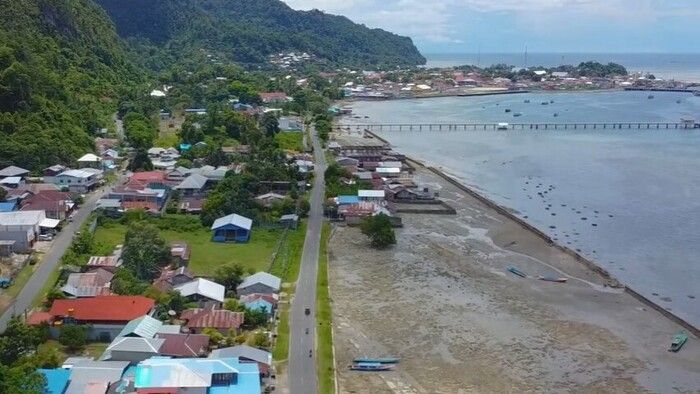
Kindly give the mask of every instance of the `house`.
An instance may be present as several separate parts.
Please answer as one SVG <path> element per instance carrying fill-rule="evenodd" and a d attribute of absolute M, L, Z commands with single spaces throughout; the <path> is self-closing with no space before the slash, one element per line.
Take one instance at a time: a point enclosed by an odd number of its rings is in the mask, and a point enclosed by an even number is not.
<path fill-rule="evenodd" d="M 244 394 L 261 394 L 260 372 L 256 363 L 243 363 L 235 358 L 212 359 L 190 358 L 171 359 L 167 358 L 152 358 L 139 363 L 136 367 L 134 385 L 137 394 L 148 394 L 157 393 L 180 394 L 190 393 L 213 394 L 237 393 Z"/>
<path fill-rule="evenodd" d="M 59 164 L 45 168 L 42 172 L 43 181 L 49 183 L 55 183 L 54 178 L 68 169 L 67 167 Z"/>
<path fill-rule="evenodd" d="M 121 249 L 118 249 L 114 255 L 108 256 L 91 256 L 88 261 L 86 265 L 87 269 L 91 270 L 101 268 L 114 273 L 118 267 L 120 267 L 122 263 L 121 256 Z"/>
<path fill-rule="evenodd" d="M 396 177 L 401 175 L 401 168 L 391 167 L 377 167 L 374 172 L 378 174 L 382 177 Z"/>
<path fill-rule="evenodd" d="M 69 170 L 65 171 L 54 177 L 54 183 L 63 190 L 67 190 L 71 192 L 82 193 L 86 193 L 96 188 L 100 183 L 103 174 L 101 170 L 90 168 L 83 168 L 85 169 Z"/>
<path fill-rule="evenodd" d="M 157 333 L 155 338 L 160 338 L 164 340 L 164 342 L 160 349 L 159 353 L 163 356 L 185 358 L 192 358 L 203 357 L 207 355 L 209 346 L 210 339 L 209 336 L 202 334 L 176 333 Z"/>
<path fill-rule="evenodd" d="M 92 153 L 89 153 L 84 155 L 77 160 L 78 168 L 91 168 L 100 169 L 102 166 L 102 158 Z"/>
<path fill-rule="evenodd" d="M 9 202 L 0 202 L 0 212 L 11 212 L 17 210 L 18 206 L 17 202 L 16 201 L 13 201 Z"/>
<path fill-rule="evenodd" d="M 281 287 L 281 280 L 280 278 L 266 272 L 259 272 L 245 278 L 243 282 L 236 289 L 239 296 L 255 293 L 278 293 Z"/>
<path fill-rule="evenodd" d="M 201 212 L 203 207 L 204 202 L 206 199 L 202 196 L 194 196 L 190 197 L 183 197 L 180 202 L 179 207 L 180 210 L 186 213 L 197 214 Z"/>
<path fill-rule="evenodd" d="M 161 273 L 160 277 L 154 281 L 153 285 L 157 288 L 162 291 L 167 291 L 172 290 L 174 286 L 180 285 L 184 283 L 191 282 L 195 278 L 193 273 L 186 267 L 183 266 L 173 270 L 165 268 Z"/>
<path fill-rule="evenodd" d="M 264 104 L 279 104 L 284 103 L 291 100 L 284 92 L 265 92 L 259 94 Z"/>
<path fill-rule="evenodd" d="M 280 117 L 278 120 L 279 129 L 283 132 L 299 132 L 303 131 L 303 127 L 301 123 L 298 119 L 291 118 L 287 117 Z"/>
<path fill-rule="evenodd" d="M 284 228 L 295 229 L 298 227 L 299 219 L 299 215 L 295 214 L 285 214 L 287 215 L 282 215 L 279 220 L 280 225 L 284 227 Z"/>
<path fill-rule="evenodd" d="M 237 146 L 223 146 L 221 149 L 224 154 L 229 155 L 246 155 L 250 153 L 250 146 L 248 145 L 239 145 Z"/>
<path fill-rule="evenodd" d="M 10 177 L 18 177 L 23 178 L 29 175 L 30 171 L 16 166 L 11 165 L 0 170 L 0 179 L 2 179 Z"/>
<path fill-rule="evenodd" d="M 423 188 L 422 190 L 417 190 L 411 189 L 401 186 L 400 186 L 390 191 L 391 199 L 398 202 L 407 201 L 414 201 L 418 200 L 427 201 L 435 200 L 437 194 L 432 192 L 427 188 Z"/>
<path fill-rule="evenodd" d="M 257 363 L 258 365 L 261 377 L 269 376 L 270 369 L 272 365 L 272 355 L 270 352 L 260 349 L 245 345 L 237 345 L 237 346 L 222 348 L 213 350 L 209 356 L 209 358 L 219 359 L 230 358 L 237 358 L 242 363 Z"/>
<path fill-rule="evenodd" d="M 74 205 L 70 193 L 51 190 L 43 190 L 23 200 L 21 204 L 21 211 L 36 211 L 41 210 L 45 211 L 46 217 L 51 219 L 64 220 L 68 217 Z"/>
<path fill-rule="evenodd" d="M 254 199 L 258 204 L 264 207 L 269 208 L 276 204 L 282 202 L 286 197 L 280 194 L 271 192 L 256 196 Z"/>
<path fill-rule="evenodd" d="M 44 211 L 14 211 L 10 212 L 4 212 L 0 213 L 0 240 L 7 241 L 14 241 L 12 248 L 13 252 L 18 253 L 25 253 L 30 251 L 39 234 L 41 233 L 42 224 L 49 225 Z"/>
<path fill-rule="evenodd" d="M 194 302 L 198 302 L 202 307 L 209 306 L 218 306 L 224 302 L 226 288 L 224 286 L 209 280 L 202 278 L 198 278 L 191 281 L 173 287 L 174 291 L 178 292 L 189 300 Z"/>
<path fill-rule="evenodd" d="M 53 369 L 38 369 L 37 372 L 41 374 L 44 378 L 46 382 L 44 389 L 44 394 L 64 394 L 69 383 L 71 371 L 67 369 L 59 368 Z"/>
<path fill-rule="evenodd" d="M 345 205 L 356 204 L 360 202 L 360 200 L 358 196 L 348 195 L 339 195 L 339 196 L 335 198 L 335 203 L 340 206 L 341 205 Z"/>
<path fill-rule="evenodd" d="M 183 196 L 189 197 L 187 196 L 201 195 L 205 192 L 209 179 L 203 175 L 196 173 L 192 173 L 183 180 L 176 186 L 172 189 L 179 190 Z"/>
<path fill-rule="evenodd" d="M 183 266 L 188 264 L 190 259 L 190 255 L 191 251 L 187 243 L 181 241 L 177 242 L 171 243 L 170 250 L 171 262 L 179 266 Z"/>
<path fill-rule="evenodd" d="M 358 190 L 358 197 L 360 201 L 377 202 L 385 200 L 385 190 Z"/>
<path fill-rule="evenodd" d="M 336 163 L 341 166 L 344 167 L 358 167 L 360 163 L 360 161 L 354 158 L 345 157 L 341 157 L 336 159 Z"/>
<path fill-rule="evenodd" d="M 248 218 L 235 214 L 230 214 L 230 215 L 216 219 L 211 228 L 213 232 L 212 239 L 215 242 L 248 242 L 251 236 L 252 220 Z"/>
<path fill-rule="evenodd" d="M 246 299 L 245 301 L 241 301 L 246 309 L 254 311 L 263 311 L 268 315 L 272 315 L 274 311 L 274 306 L 272 302 L 265 298 L 261 297 L 255 297 L 257 298 Z"/>
<path fill-rule="evenodd" d="M 68 296 L 77 298 L 86 297 L 93 297 L 99 295 L 107 295 L 111 294 L 110 287 L 110 283 L 114 274 L 111 272 L 102 268 L 99 268 L 90 272 L 82 273 L 71 273 L 68 278 L 64 286 L 61 287 L 61 291 Z"/>
<path fill-rule="evenodd" d="M 201 334 L 205 328 L 213 328 L 225 334 L 232 330 L 237 332 L 244 321 L 244 313 L 240 312 L 233 312 L 228 310 L 216 309 L 193 308 L 183 311 L 179 317 L 188 323 L 185 324 L 191 333 Z"/>
<path fill-rule="evenodd" d="M 143 315 L 128 322 L 119 333 L 116 337 L 131 337 L 150 338 L 154 338 L 161 329 L 163 325 L 161 321 L 147 315 Z"/>
<path fill-rule="evenodd" d="M 155 304 L 154 300 L 141 296 L 100 295 L 94 297 L 70 299 L 56 299 L 49 311 L 54 325 L 71 324 L 83 324 L 88 325 L 88 337 L 92 340 L 109 341 L 117 336 L 120 331 L 132 320 L 138 317 L 149 314 L 153 309 Z M 52 331 L 52 335 L 57 335 L 58 331 Z"/>
<path fill-rule="evenodd" d="M 116 337 L 106 349 L 100 360 L 121 361 L 125 361 L 131 363 L 137 363 L 148 359 L 154 356 L 160 355 L 160 350 L 166 339 L 158 338 L 126 337 Z"/>
<path fill-rule="evenodd" d="M 0 187 L 3 187 L 11 189 L 16 189 L 25 184 L 24 178 L 20 177 L 6 177 L 1 179 L 0 180 Z"/>
<path fill-rule="evenodd" d="M 312 171 L 314 167 L 314 162 L 309 160 L 296 160 L 295 163 L 296 167 L 297 167 L 299 172 L 303 174 L 308 173 Z"/>
<path fill-rule="evenodd" d="M 64 394 L 83 393 L 106 393 L 111 384 L 119 381 L 129 365 L 129 362 L 119 361 L 81 361 L 72 366 L 70 373 L 69 383 Z"/>

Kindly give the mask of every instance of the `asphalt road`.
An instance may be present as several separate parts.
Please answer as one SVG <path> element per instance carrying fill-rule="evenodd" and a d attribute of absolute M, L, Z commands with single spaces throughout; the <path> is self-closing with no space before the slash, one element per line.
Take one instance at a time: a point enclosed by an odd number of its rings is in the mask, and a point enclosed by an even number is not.
<path fill-rule="evenodd" d="M 294 298 L 291 306 L 290 325 L 289 386 L 291 394 L 313 394 L 317 392 L 316 354 L 315 348 L 316 330 L 316 286 L 322 223 L 323 223 L 323 203 L 325 195 L 324 186 L 324 174 L 326 166 L 324 152 L 313 127 L 311 131 L 315 158 L 315 173 L 314 182 L 311 194 L 309 217 L 302 255 L 301 266 Z M 311 313 L 307 316 L 304 308 L 309 308 Z M 309 355 L 312 349 L 311 358 Z"/>
<path fill-rule="evenodd" d="M 86 196 L 84 203 L 77 211 L 72 222 L 67 224 L 54 239 L 50 248 L 44 256 L 40 265 L 20 292 L 14 301 L 0 317 L 0 333 L 4 331 L 11 317 L 15 315 L 22 314 L 30 308 L 32 303 L 39 293 L 51 274 L 57 266 L 60 259 L 69 247 L 76 232 L 78 231 L 94 209 L 97 201 L 107 190 L 101 189 Z"/>

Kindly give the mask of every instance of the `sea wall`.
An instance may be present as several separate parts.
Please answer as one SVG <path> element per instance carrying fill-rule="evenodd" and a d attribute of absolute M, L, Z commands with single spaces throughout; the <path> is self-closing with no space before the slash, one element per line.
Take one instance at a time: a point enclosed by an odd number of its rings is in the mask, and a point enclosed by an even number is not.
<path fill-rule="evenodd" d="M 612 287 L 622 287 L 626 293 L 632 296 L 642 303 L 654 309 L 667 318 L 683 327 L 697 337 L 700 338 L 700 329 L 696 327 L 692 324 L 639 293 L 627 285 L 623 284 L 616 278 L 610 274 L 607 270 L 573 250 L 557 243 L 549 236 L 543 232 L 512 213 L 508 208 L 502 206 L 470 188 L 439 169 L 431 166 L 427 166 L 421 162 L 407 156 L 407 160 L 416 168 L 420 167 L 432 172 L 459 189 L 473 197 L 499 213 L 507 217 L 517 223 L 526 230 L 532 232 L 552 246 L 573 257 L 588 268 L 604 277 L 609 281 L 608 285 Z M 367 134 L 384 142 L 390 145 L 390 142 L 375 134 L 366 130 Z"/>

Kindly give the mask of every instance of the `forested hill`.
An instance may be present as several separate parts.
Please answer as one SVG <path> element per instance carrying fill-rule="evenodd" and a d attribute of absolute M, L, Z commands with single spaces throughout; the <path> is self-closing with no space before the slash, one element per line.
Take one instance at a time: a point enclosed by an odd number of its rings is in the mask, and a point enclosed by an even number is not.
<path fill-rule="evenodd" d="M 0 167 L 11 164 L 35 170 L 57 163 L 69 164 L 77 157 L 93 149 L 93 138 L 90 134 L 98 127 L 108 127 L 112 111 L 117 107 L 118 89 L 124 89 L 139 77 L 128 61 L 121 42 L 105 12 L 90 0 L 0 0 Z"/>
<path fill-rule="evenodd" d="M 305 51 L 338 66 L 363 67 L 373 67 L 423 64 L 425 60 L 408 37 L 404 37 L 379 29 L 372 29 L 354 23 L 345 17 L 331 15 L 318 11 L 294 11 L 280 0 L 95 0 L 106 9 L 116 25 L 119 34 L 125 37 L 147 39 L 151 42 L 175 51 L 185 51 L 203 49 L 218 51 L 243 64 L 260 64 L 265 62 L 268 55 L 284 51 Z"/>

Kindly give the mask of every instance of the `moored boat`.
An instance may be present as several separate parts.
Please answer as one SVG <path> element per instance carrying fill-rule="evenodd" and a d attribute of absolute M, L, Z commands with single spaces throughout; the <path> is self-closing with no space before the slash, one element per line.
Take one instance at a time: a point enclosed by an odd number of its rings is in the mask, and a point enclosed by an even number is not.
<path fill-rule="evenodd" d="M 674 335 L 670 348 L 668 350 L 672 352 L 678 352 L 688 340 L 688 335 L 683 331 L 679 331 L 678 333 Z"/>
<path fill-rule="evenodd" d="M 505 110 L 506 114 L 507 113 L 511 112 L 511 109 L 507 108 Z"/>
<path fill-rule="evenodd" d="M 354 363 L 369 363 L 390 364 L 394 364 L 399 363 L 400 359 L 401 358 L 390 357 L 386 357 L 384 358 L 357 358 L 353 359 Z"/>
<path fill-rule="evenodd" d="M 561 277 L 555 277 L 543 276 L 539 276 L 538 279 L 544 281 L 562 283 L 566 283 L 568 279 L 569 278 Z"/>
<path fill-rule="evenodd" d="M 650 95 L 649 94 L 648 99 L 654 99 L 654 95 Z"/>
<path fill-rule="evenodd" d="M 512 273 L 523 278 L 526 278 L 527 276 L 525 273 L 514 267 L 509 267 L 507 270 Z"/>
<path fill-rule="evenodd" d="M 528 99 L 524 100 L 524 103 L 530 103 L 530 101 L 531 100 Z"/>
<path fill-rule="evenodd" d="M 522 113 L 518 112 L 517 112 L 513 114 L 514 117 L 518 117 L 522 116 Z"/>
<path fill-rule="evenodd" d="M 350 366 L 350 370 L 361 371 L 384 371 L 391 370 L 394 366 L 385 364 L 378 363 L 356 363 Z"/>

